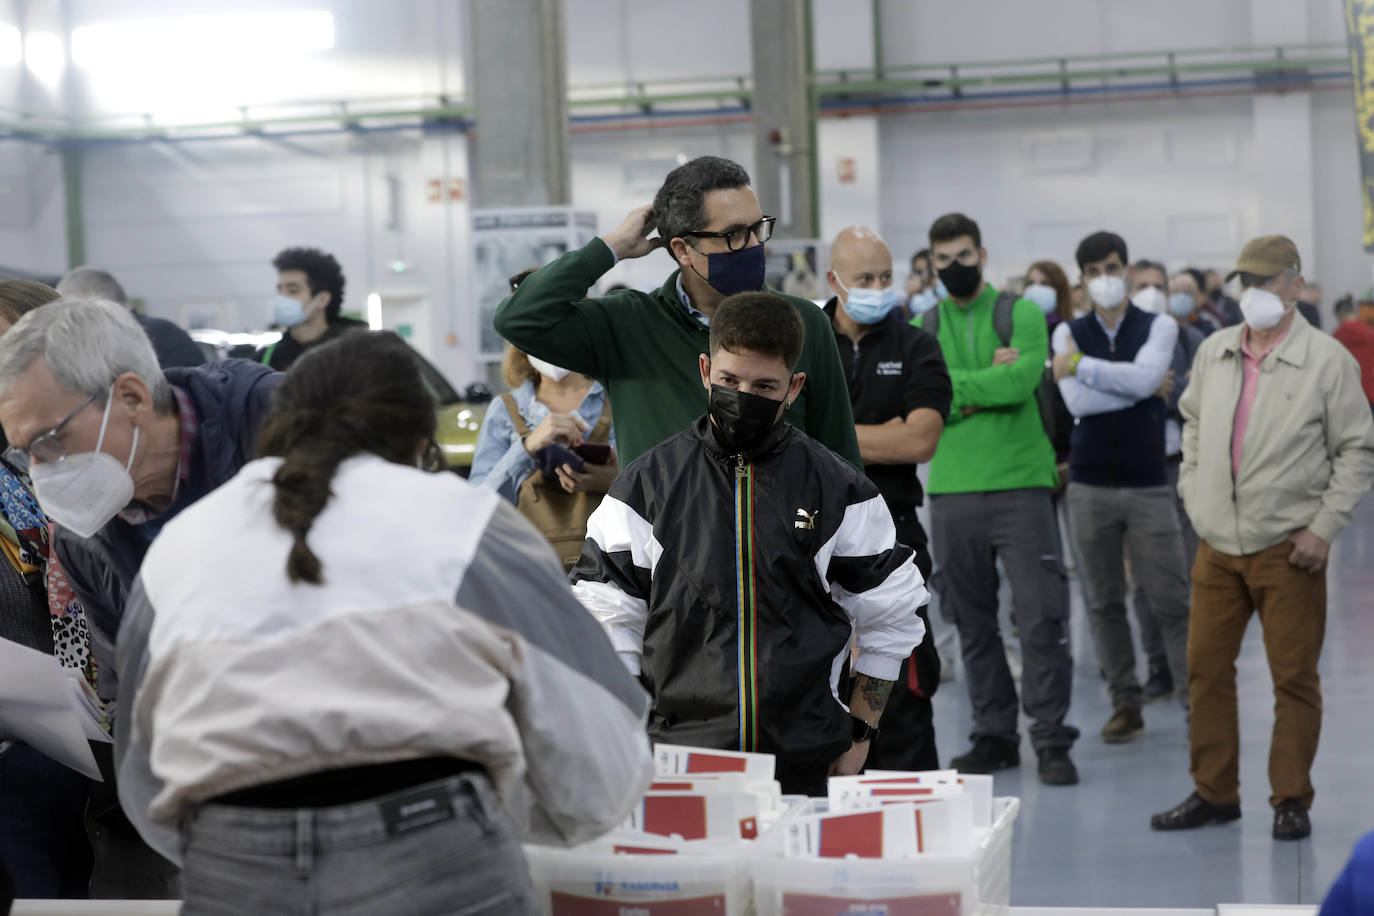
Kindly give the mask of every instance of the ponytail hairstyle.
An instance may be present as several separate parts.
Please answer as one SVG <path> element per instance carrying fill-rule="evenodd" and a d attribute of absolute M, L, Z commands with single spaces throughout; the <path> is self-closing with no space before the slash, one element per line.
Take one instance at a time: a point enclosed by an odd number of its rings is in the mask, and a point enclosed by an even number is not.
<path fill-rule="evenodd" d="M 272 514 L 279 525 L 295 537 L 285 570 L 291 583 L 323 584 L 322 565 L 307 543 L 307 535 L 332 496 L 331 483 L 340 464 L 359 453 L 370 453 L 401 465 L 412 466 L 427 441 L 432 449 L 436 428 L 435 400 L 424 383 L 415 353 L 395 333 L 355 331 L 309 351 L 296 361 L 275 393 L 259 437 L 258 457 L 279 457 L 285 459 L 271 480 L 277 491 Z"/>

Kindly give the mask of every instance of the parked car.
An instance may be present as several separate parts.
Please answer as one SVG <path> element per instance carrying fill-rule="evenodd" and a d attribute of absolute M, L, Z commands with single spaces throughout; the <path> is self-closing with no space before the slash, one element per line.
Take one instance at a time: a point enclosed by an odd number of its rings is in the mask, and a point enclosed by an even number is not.
<path fill-rule="evenodd" d="M 437 412 L 437 440 L 449 469 L 466 478 L 470 472 L 481 424 L 493 393 L 484 383 L 471 383 L 460 394 L 434 365 L 416 350 L 424 381 L 439 405 Z M 279 332 L 233 333 L 212 329 L 196 329 L 189 332 L 191 337 L 204 350 L 209 361 L 231 358 L 253 358 L 258 350 L 279 340 Z"/>

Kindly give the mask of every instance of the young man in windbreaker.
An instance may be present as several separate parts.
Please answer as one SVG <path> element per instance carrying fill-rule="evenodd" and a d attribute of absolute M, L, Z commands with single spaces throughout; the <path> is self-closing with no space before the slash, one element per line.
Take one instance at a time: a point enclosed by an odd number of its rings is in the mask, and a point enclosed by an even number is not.
<path fill-rule="evenodd" d="M 824 794 L 827 775 L 859 773 L 902 662 L 923 638 L 924 626 L 914 611 L 929 598 L 909 547 L 897 543 L 892 518 L 875 485 L 842 458 L 780 419 L 806 380 L 797 370 L 805 333 L 794 306 L 771 293 L 742 293 L 723 301 L 710 326 L 709 355 L 699 356 L 700 377 L 709 394 L 708 413 L 686 430 L 646 452 L 624 470 L 590 520 L 582 557 L 572 573 L 575 594 L 603 625 L 621 658 L 653 696 L 648 730 L 655 741 L 775 754 L 784 793 Z M 840 676 L 852 644 L 858 646 L 853 693 L 842 700 Z"/>

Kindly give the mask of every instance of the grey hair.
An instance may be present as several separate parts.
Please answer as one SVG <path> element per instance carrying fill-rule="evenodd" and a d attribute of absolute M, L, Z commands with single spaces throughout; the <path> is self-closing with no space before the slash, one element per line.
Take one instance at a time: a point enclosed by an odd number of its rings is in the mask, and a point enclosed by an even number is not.
<path fill-rule="evenodd" d="M 665 242 L 703 228 L 705 224 L 704 196 L 713 190 L 729 190 L 749 186 L 750 178 L 746 170 L 735 161 L 715 156 L 703 156 L 691 160 L 671 171 L 665 178 L 653 201 L 653 213 L 659 235 Z"/>
<path fill-rule="evenodd" d="M 59 281 L 55 289 L 65 298 L 82 299 L 101 299 L 108 300 L 125 307 L 129 305 L 127 295 L 121 284 L 108 272 L 97 268 L 83 266 L 69 270 Z"/>
<path fill-rule="evenodd" d="M 58 383 L 67 391 L 91 396 L 103 408 L 115 379 L 128 372 L 137 375 L 152 392 L 155 409 L 164 413 L 173 411 L 173 397 L 149 338 L 130 311 L 108 300 L 65 298 L 27 313 L 0 338 L 0 392 L 7 391 L 38 358 L 44 357 Z"/>

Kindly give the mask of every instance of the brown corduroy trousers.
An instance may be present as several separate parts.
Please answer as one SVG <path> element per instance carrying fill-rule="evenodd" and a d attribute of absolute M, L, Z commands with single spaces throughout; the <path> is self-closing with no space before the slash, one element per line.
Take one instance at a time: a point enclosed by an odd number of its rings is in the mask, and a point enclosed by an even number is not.
<path fill-rule="evenodd" d="M 1275 693 L 1275 722 L 1270 745 L 1269 770 L 1271 805 L 1297 798 L 1310 808 L 1315 793 L 1309 776 L 1320 737 L 1322 706 L 1318 665 L 1326 623 L 1326 570 L 1312 575 L 1288 563 L 1292 544 L 1286 540 L 1272 548 L 1242 557 L 1219 553 L 1202 541 L 1192 573 L 1192 597 L 1188 649 L 1191 775 L 1201 798 L 1216 805 L 1239 803 L 1239 734 L 1235 664 L 1252 611 L 1258 614 Z"/>

